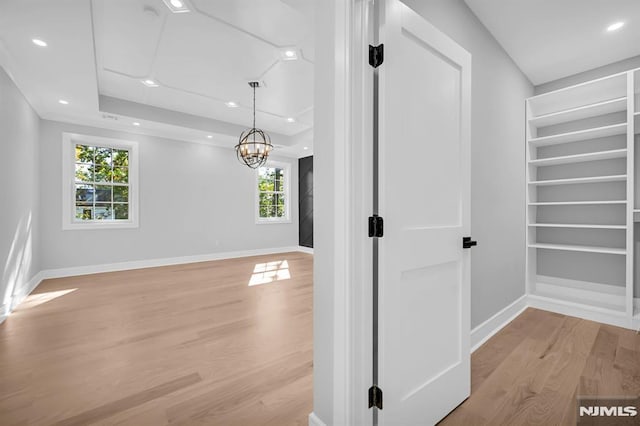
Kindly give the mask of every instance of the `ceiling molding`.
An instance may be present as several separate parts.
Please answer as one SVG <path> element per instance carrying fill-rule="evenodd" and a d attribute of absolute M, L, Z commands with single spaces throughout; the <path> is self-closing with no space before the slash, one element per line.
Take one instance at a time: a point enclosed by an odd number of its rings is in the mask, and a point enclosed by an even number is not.
<path fill-rule="evenodd" d="M 246 127 L 227 122 L 180 112 L 102 95 L 99 96 L 99 108 L 100 112 L 129 117 L 152 122 L 164 123 L 170 125 L 189 128 L 215 134 L 229 136 L 236 138 L 246 129 Z M 277 145 L 288 146 L 294 145 L 293 137 L 273 132 L 269 132 L 272 139 Z"/>

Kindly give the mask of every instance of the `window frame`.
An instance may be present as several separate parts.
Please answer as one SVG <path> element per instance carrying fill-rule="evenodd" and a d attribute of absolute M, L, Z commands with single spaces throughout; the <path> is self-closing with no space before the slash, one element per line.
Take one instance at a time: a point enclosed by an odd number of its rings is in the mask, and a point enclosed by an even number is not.
<path fill-rule="evenodd" d="M 291 164 L 286 162 L 270 161 L 268 163 L 256 169 L 255 174 L 254 188 L 255 194 L 255 206 L 254 210 L 255 214 L 255 224 L 281 224 L 292 223 L 291 216 L 291 190 L 290 192 L 291 185 L 290 181 L 291 177 Z M 285 214 L 283 217 L 265 218 L 260 217 L 260 192 L 259 188 L 260 170 L 262 168 L 279 168 L 284 170 L 285 174 L 284 190 L 285 202 Z"/>
<path fill-rule="evenodd" d="M 62 219 L 62 230 L 124 229 L 139 227 L 138 212 L 139 201 L 138 194 L 138 143 L 133 141 L 64 132 L 62 139 Z M 129 197 L 129 220 L 76 220 L 75 215 L 75 144 L 81 144 L 129 151 L 128 181 Z"/>

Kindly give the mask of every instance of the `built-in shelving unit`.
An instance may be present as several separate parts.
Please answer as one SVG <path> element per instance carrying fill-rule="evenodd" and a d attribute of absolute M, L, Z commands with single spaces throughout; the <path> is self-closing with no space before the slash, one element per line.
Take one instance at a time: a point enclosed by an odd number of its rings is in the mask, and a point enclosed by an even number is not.
<path fill-rule="evenodd" d="M 627 327 L 631 327 L 640 316 L 640 303 L 634 300 L 634 212 L 640 217 L 640 206 L 634 199 L 635 179 L 634 166 L 636 142 L 640 142 L 640 104 L 640 71 L 629 71 L 532 97 L 526 100 L 527 112 L 526 170 L 527 184 L 527 289 L 532 305 Z"/>

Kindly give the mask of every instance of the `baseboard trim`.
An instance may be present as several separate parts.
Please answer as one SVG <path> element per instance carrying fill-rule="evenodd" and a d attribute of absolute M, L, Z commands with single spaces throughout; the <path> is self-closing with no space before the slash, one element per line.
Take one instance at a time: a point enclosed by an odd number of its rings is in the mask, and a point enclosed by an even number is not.
<path fill-rule="evenodd" d="M 519 315 L 528 307 L 527 300 L 527 295 L 524 295 L 519 298 L 479 325 L 474 328 L 471 332 L 471 353 L 472 353 L 499 331 L 503 328 Z"/>
<path fill-rule="evenodd" d="M 18 294 L 13 295 L 8 304 L 0 305 L 0 325 L 10 314 L 43 280 L 101 273 L 175 265 L 254 256 L 294 252 L 307 252 L 308 248 L 299 246 L 288 246 L 286 247 L 227 252 L 168 258 L 154 259 L 75 267 L 43 270 L 37 273 Z"/>
<path fill-rule="evenodd" d="M 633 327 L 633 320 L 623 311 L 616 311 L 596 306 L 589 305 L 533 294 L 528 295 L 528 305 L 531 307 L 561 314 L 580 318 L 601 323 L 632 329 Z"/>
<path fill-rule="evenodd" d="M 60 278 L 83 275 L 139 269 L 210 261 L 255 256 L 301 251 L 298 246 L 289 246 L 285 247 L 228 252 L 166 258 L 122 262 L 107 264 L 83 266 L 57 269 L 51 269 L 43 271 L 44 279 Z"/>
<path fill-rule="evenodd" d="M 298 246 L 298 251 L 310 254 L 313 254 L 315 249 L 307 247 L 303 246 Z"/>
<path fill-rule="evenodd" d="M 309 414 L 308 423 L 309 426 L 326 426 L 326 424 L 313 412 Z"/>
<path fill-rule="evenodd" d="M 19 292 L 15 294 L 10 298 L 9 303 L 3 304 L 0 308 L 0 324 L 2 324 L 11 313 L 30 293 L 34 291 L 44 278 L 42 272 L 38 272 L 33 276 Z"/>

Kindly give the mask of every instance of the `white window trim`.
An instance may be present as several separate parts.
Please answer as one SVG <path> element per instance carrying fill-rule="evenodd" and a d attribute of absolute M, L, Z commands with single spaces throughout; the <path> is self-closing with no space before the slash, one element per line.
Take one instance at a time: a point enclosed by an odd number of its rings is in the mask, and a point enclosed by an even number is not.
<path fill-rule="evenodd" d="M 62 229 L 67 230 L 123 229 L 128 228 L 138 228 L 138 209 L 139 205 L 138 188 L 138 143 L 133 141 L 114 139 L 95 136 L 70 133 L 63 133 L 62 142 Z M 75 143 L 83 143 L 94 146 L 102 146 L 129 150 L 129 220 L 109 221 L 75 221 L 75 174 L 74 170 L 75 158 Z"/>
<path fill-rule="evenodd" d="M 291 164 L 286 162 L 268 161 L 269 162 L 260 167 L 274 167 L 283 169 L 285 173 L 284 191 L 285 195 L 285 216 L 282 218 L 261 218 L 259 215 L 259 193 L 260 195 L 259 186 L 259 167 L 255 171 L 255 181 L 254 185 L 255 195 L 255 205 L 254 209 L 255 215 L 255 224 L 281 224 L 292 223 L 291 216 L 291 190 L 290 192 L 291 185 L 290 180 L 292 179 L 291 172 Z"/>

